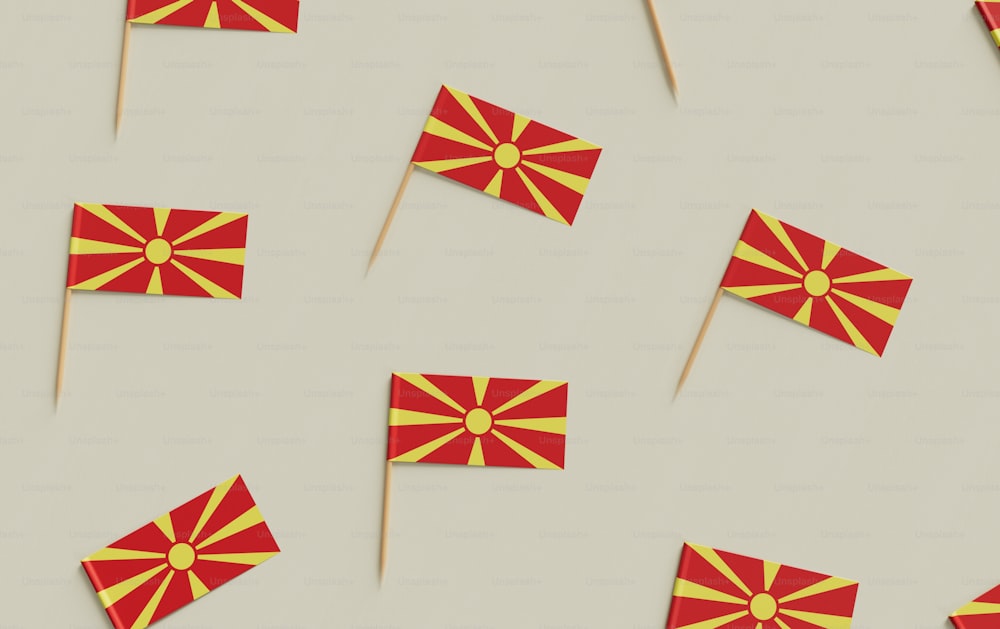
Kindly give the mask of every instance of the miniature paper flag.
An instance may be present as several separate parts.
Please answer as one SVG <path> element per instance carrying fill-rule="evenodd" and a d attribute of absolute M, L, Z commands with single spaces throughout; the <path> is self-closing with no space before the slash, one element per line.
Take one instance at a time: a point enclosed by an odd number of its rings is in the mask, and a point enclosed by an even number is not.
<path fill-rule="evenodd" d="M 857 582 L 723 551 L 700 545 L 684 543 L 666 629 L 848 629 L 851 623 L 858 586 Z"/>
<path fill-rule="evenodd" d="M 528 209 L 568 225 L 573 223 L 601 151 L 600 147 L 449 87 L 442 86 L 412 158 L 414 164 Z"/>
<path fill-rule="evenodd" d="M 280 551 L 242 478 L 237 475 L 81 561 L 115 629 L 142 629 L 275 555 Z"/>
<path fill-rule="evenodd" d="M 297 32 L 299 8 L 299 0 L 128 0 L 127 21 L 134 23 L 264 31 L 288 33 Z"/>
<path fill-rule="evenodd" d="M 75 205 L 70 250 L 67 287 L 72 289 L 228 298 L 239 299 L 242 291 L 248 215 L 237 213 L 122 206 L 80 203 Z"/>
<path fill-rule="evenodd" d="M 720 286 L 727 291 L 876 355 L 882 355 L 912 281 L 910 277 L 753 209 Z"/>
<path fill-rule="evenodd" d="M 976 5 L 986 24 L 991 33 L 995 43 L 1000 47 L 1000 2 L 996 1 L 977 1 Z"/>
<path fill-rule="evenodd" d="M 956 629 L 995 629 L 1000 626 L 1000 586 L 998 586 L 953 613 L 949 618 Z"/>
<path fill-rule="evenodd" d="M 388 460 L 392 462 L 413 462 L 560 469 L 564 467 L 568 383 L 556 381 L 393 373 L 389 421 Z"/>

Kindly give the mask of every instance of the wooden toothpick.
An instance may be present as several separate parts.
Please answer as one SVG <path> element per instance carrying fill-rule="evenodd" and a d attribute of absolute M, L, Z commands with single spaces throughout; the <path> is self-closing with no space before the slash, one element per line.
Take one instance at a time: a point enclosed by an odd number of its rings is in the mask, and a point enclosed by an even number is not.
<path fill-rule="evenodd" d="M 379 236 L 372 253 L 368 267 L 368 271 L 370 271 L 374 263 L 383 244 L 395 215 L 402 199 L 409 180 L 415 168 L 415 164 L 411 161 L 408 166 Z"/>
<path fill-rule="evenodd" d="M 383 506 L 381 536 L 380 567 L 380 585 L 384 583 L 387 561 L 387 557 L 389 534 L 389 523 L 391 488 L 391 479 L 392 461 L 387 461 L 386 465 Z"/>
<path fill-rule="evenodd" d="M 70 310 L 71 289 L 67 288 L 65 292 L 60 342 L 57 367 L 56 389 L 55 402 L 57 408 L 63 387 L 65 361 L 68 339 L 69 316 Z"/>
<path fill-rule="evenodd" d="M 678 85 L 675 73 L 670 60 L 666 43 L 656 9 L 655 4 L 655 0 L 647 0 L 647 5 L 659 44 L 662 57 L 668 77 L 675 99 L 678 97 Z"/>
<path fill-rule="evenodd" d="M 126 20 L 123 39 L 123 44 L 119 86 L 116 114 L 116 138 L 119 134 L 123 117 L 124 107 L 126 80 L 132 23 Z"/>
<path fill-rule="evenodd" d="M 688 359 L 680 378 L 675 393 L 675 400 L 679 393 L 692 368 L 695 359 L 698 353 L 715 312 L 719 304 L 724 292 L 723 288 L 720 286 L 710 307 Z"/>

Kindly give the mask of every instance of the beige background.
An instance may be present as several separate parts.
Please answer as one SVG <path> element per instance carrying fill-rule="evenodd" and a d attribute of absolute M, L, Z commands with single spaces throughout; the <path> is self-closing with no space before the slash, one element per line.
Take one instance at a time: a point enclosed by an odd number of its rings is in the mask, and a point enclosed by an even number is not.
<path fill-rule="evenodd" d="M 133 32 L 126 118 L 119 141 L 112 132 L 124 1 L 0 4 L 0 143 L 2 326 L 0 333 L 0 628 L 103 628 L 109 625 L 78 560 L 237 472 L 244 475 L 284 553 L 160 623 L 173 628 L 648 629 L 663 627 L 681 542 L 687 540 L 861 581 L 853 629 L 943 629 L 952 610 L 1000 582 L 998 351 L 996 127 L 1000 119 L 1000 57 L 970 1 L 844 0 L 838 3 L 661 1 L 660 11 L 681 85 L 680 105 L 667 87 L 641 0 L 304 1 L 298 36 L 138 26 Z M 395 469 L 390 575 L 378 589 L 377 562 L 389 374 L 392 370 L 570 380 L 567 468 L 564 472 L 409 465 Z M 673 388 L 750 207 L 755 207 L 917 278 L 882 360 L 730 297 L 723 301 L 682 398 L 672 403 Z M 74 296 L 65 396 L 57 414 L 52 399 L 72 202 L 76 201 L 249 211 L 249 243 L 243 302 L 91 293 Z M 364 279 L 368 255 L 437 91 L 442 81 L 606 147 L 576 223 L 571 229 L 427 173 L 416 172 L 377 267 Z"/>

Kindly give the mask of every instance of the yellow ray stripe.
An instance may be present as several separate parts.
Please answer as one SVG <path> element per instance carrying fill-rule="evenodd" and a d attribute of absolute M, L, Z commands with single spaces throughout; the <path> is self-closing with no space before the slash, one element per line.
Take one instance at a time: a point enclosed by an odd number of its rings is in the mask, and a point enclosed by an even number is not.
<path fill-rule="evenodd" d="M 447 86 L 446 88 L 456 100 L 466 111 L 487 135 L 493 141 L 494 145 L 499 144 L 499 140 L 471 99 L 471 97 L 467 94 Z"/>
<path fill-rule="evenodd" d="M 189 240 L 247 216 L 245 214 L 229 212 L 224 212 L 216 215 L 210 219 L 174 240 L 171 245 L 175 247 Z"/>
<path fill-rule="evenodd" d="M 159 267 L 154 267 L 154 268 L 149 281 L 146 292 L 148 294 L 156 294 L 163 295 L 163 290 Z"/>
<path fill-rule="evenodd" d="M 162 237 L 171 209 L 167 208 L 153 208 L 157 236 Z"/>
<path fill-rule="evenodd" d="M 829 577 L 824 580 L 794 592 L 785 596 L 778 600 L 779 605 L 804 598 L 855 585 L 857 582 L 837 577 Z"/>
<path fill-rule="evenodd" d="M 688 544 L 691 548 L 707 561 L 722 575 L 728 579 L 749 597 L 753 597 L 753 593 L 717 553 L 714 549 L 705 546 L 693 544 Z"/>
<path fill-rule="evenodd" d="M 165 536 L 171 543 L 177 542 L 170 514 L 168 513 L 154 520 L 153 523 L 162 531 Z"/>
<path fill-rule="evenodd" d="M 765 591 L 769 591 L 771 588 L 778 572 L 781 567 L 781 564 L 765 560 L 763 561 L 764 579 L 764 587 Z"/>
<path fill-rule="evenodd" d="M 483 191 L 488 194 L 499 198 L 502 188 L 504 170 L 500 169 L 496 174 Z"/>
<path fill-rule="evenodd" d="M 801 267 L 803 271 L 809 271 L 808 266 L 787 234 L 779 221 L 775 218 L 757 211 L 758 215 L 769 229 L 778 239 L 781 243 L 795 259 Z"/>
<path fill-rule="evenodd" d="M 542 380 L 533 385 L 518 395 L 512 398 L 502 405 L 493 410 L 491 414 L 494 416 L 501 414 L 529 400 L 567 384 L 563 381 L 552 381 Z"/>
<path fill-rule="evenodd" d="M 522 155 L 531 155 L 548 154 L 598 149 L 601 147 L 578 138 L 570 140 L 530 149 L 523 151 Z"/>
<path fill-rule="evenodd" d="M 292 33 L 293 31 L 275 20 L 264 13 L 240 0 L 231 0 L 235 4 L 259 23 L 272 32 Z"/>
<path fill-rule="evenodd" d="M 544 418 L 506 419 L 495 420 L 493 424 L 548 433 L 566 435 L 566 417 L 546 417 Z"/>
<path fill-rule="evenodd" d="M 193 541 L 199 534 L 209 519 L 213 514 L 238 477 L 234 476 L 215 487 L 195 527 L 187 541 Z"/>
<path fill-rule="evenodd" d="M 278 554 L 278 552 L 258 552 L 254 553 L 236 553 L 214 554 L 198 554 L 198 561 L 202 560 L 237 564 L 248 565 L 257 565 L 270 558 Z"/>
<path fill-rule="evenodd" d="M 790 629 L 790 627 L 782 620 L 778 617 L 777 616 L 772 620 L 782 629 Z"/>
<path fill-rule="evenodd" d="M 255 505 L 195 546 L 195 550 L 199 550 L 224 539 L 248 529 L 264 521 L 258 507 Z"/>
<path fill-rule="evenodd" d="M 423 376 L 424 375 L 413 373 L 396 373 L 397 376 L 464 415 L 468 411 Z"/>
<path fill-rule="evenodd" d="M 804 621 L 823 628 L 824 629 L 849 629 L 852 621 L 851 617 L 840 616 L 795 610 L 781 609 L 780 614 Z"/>
<path fill-rule="evenodd" d="M 177 0 L 177 1 L 141 16 L 137 16 L 129 21 L 134 23 L 140 23 L 153 24 L 166 17 L 194 2 L 194 0 Z"/>
<path fill-rule="evenodd" d="M 802 288 L 802 283 L 795 284 L 767 285 L 754 286 L 723 287 L 723 289 L 743 298 L 751 298 L 778 293 Z"/>
<path fill-rule="evenodd" d="M 991 31 L 991 34 L 993 39 L 997 46 L 1000 46 L 1000 29 L 996 29 L 996 30 Z"/>
<path fill-rule="evenodd" d="M 490 153 L 493 153 L 493 147 L 432 116 L 428 120 L 424 128 L 424 132 L 439 137 L 484 150 Z"/>
<path fill-rule="evenodd" d="M 747 610 L 727 615 L 679 627 L 676 629 L 717 629 L 724 626 L 728 623 L 738 620 L 750 614 Z"/>
<path fill-rule="evenodd" d="M 466 432 L 464 425 L 463 427 L 405 453 L 391 459 L 394 462 L 416 462 L 435 451 L 455 438 Z"/>
<path fill-rule="evenodd" d="M 232 264 L 241 266 L 245 264 L 245 248 L 227 248 L 225 249 L 208 249 L 186 250 L 174 250 L 173 255 Z"/>
<path fill-rule="evenodd" d="M 147 240 L 121 219 L 110 211 L 108 208 L 100 204 L 77 204 L 82 208 L 139 242 L 145 244 Z"/>
<path fill-rule="evenodd" d="M 475 439 L 467 464 L 469 465 L 484 466 L 485 464 L 484 456 L 482 448 L 481 437 L 477 436 Z"/>
<path fill-rule="evenodd" d="M 521 162 L 525 167 L 529 168 L 557 182 L 581 195 L 584 194 L 591 179 L 525 160 Z"/>
<path fill-rule="evenodd" d="M 952 616 L 982 615 L 989 614 L 1000 614 L 1000 603 L 971 602 L 953 613 Z"/>
<path fill-rule="evenodd" d="M 463 423 L 464 419 L 435 414 L 394 408 L 390 408 L 389 413 L 389 426 L 437 425 L 438 424 L 458 424 Z"/>
<path fill-rule="evenodd" d="M 749 600 L 740 598 L 681 578 L 676 578 L 672 596 L 677 597 L 709 601 L 738 604 L 748 604 Z"/>
<path fill-rule="evenodd" d="M 217 2 L 213 0 L 204 24 L 204 27 L 209 28 L 221 28 L 221 25 L 218 10 Z"/>
<path fill-rule="evenodd" d="M 502 442 L 513 450 L 536 468 L 541 469 L 562 469 L 560 467 L 506 435 L 502 433 L 494 426 L 490 433 L 495 436 Z"/>
<path fill-rule="evenodd" d="M 843 312 L 829 295 L 824 298 L 828 304 L 854 344 L 855 346 L 868 352 L 877 355 L 877 353 L 852 322 Z"/>
<path fill-rule="evenodd" d="M 812 298 L 808 298 L 793 318 L 796 321 L 809 326 L 811 319 L 811 312 L 814 299 Z"/>
<path fill-rule="evenodd" d="M 558 212 L 554 206 L 528 177 L 520 167 L 516 167 L 515 171 L 521 179 L 525 186 L 544 214 L 549 218 L 568 225 L 568 221 Z"/>
<path fill-rule="evenodd" d="M 472 377 L 472 382 L 475 394 L 476 402 L 477 406 L 482 406 L 484 398 L 489 382 L 490 378 L 486 377 Z"/>
<path fill-rule="evenodd" d="M 529 118 L 515 113 L 513 122 L 511 143 L 512 142 L 516 143 L 523 131 L 531 121 Z"/>
<path fill-rule="evenodd" d="M 841 249 L 841 247 L 825 240 L 822 260 L 821 269 L 825 270 L 836 255 Z"/>
<path fill-rule="evenodd" d="M 912 278 L 890 268 L 886 268 L 854 275 L 841 277 L 832 279 L 833 284 L 842 283 L 870 282 L 900 280 L 907 280 Z"/>
<path fill-rule="evenodd" d="M 461 158 L 420 162 L 414 162 L 415 165 L 424 168 L 433 172 L 439 173 L 491 161 L 493 156 L 483 156 L 485 157 Z"/>
<path fill-rule="evenodd" d="M 802 279 L 803 273 L 797 271 L 755 248 L 740 239 L 737 244 L 732 257 L 794 277 Z"/>
<path fill-rule="evenodd" d="M 113 280 L 117 278 L 141 264 L 145 261 L 144 256 L 130 262 L 126 263 L 99 275 L 74 285 L 69 288 L 81 290 L 96 290 Z"/>
<path fill-rule="evenodd" d="M 71 237 L 70 242 L 70 254 L 77 254 L 81 255 L 98 254 L 131 253 L 143 253 L 143 247 L 118 244 L 80 238 L 78 237 Z"/>
<path fill-rule="evenodd" d="M 168 567 L 166 562 L 161 565 L 150 569 L 136 576 L 111 586 L 97 593 L 99 598 L 106 609 L 110 607 L 118 601 L 157 575 Z"/>
<path fill-rule="evenodd" d="M 763 624 L 762 622 L 758 622 L 756 625 L 755 629 L 763 629 Z"/>
<path fill-rule="evenodd" d="M 900 310 L 896 308 L 855 295 L 846 292 L 839 289 L 833 288 L 831 293 L 871 314 L 879 319 L 892 325 L 896 323 Z"/>
<path fill-rule="evenodd" d="M 223 298 L 238 299 L 237 296 L 224 289 L 208 279 L 182 264 L 175 259 L 171 259 L 170 263 L 212 296 L 216 298 Z"/>
<path fill-rule="evenodd" d="M 188 573 L 189 584 L 191 589 L 192 597 L 195 600 L 208 593 L 209 590 L 195 573 L 193 570 L 189 570 Z"/>
<path fill-rule="evenodd" d="M 172 569 L 159 586 L 131 627 L 131 629 L 143 629 L 148 626 L 168 587 L 175 573 Z"/>
<path fill-rule="evenodd" d="M 166 559 L 166 554 L 162 552 L 143 551 L 109 547 L 101 550 L 87 557 L 83 560 L 88 562 L 99 561 L 127 560 L 146 559 Z"/>

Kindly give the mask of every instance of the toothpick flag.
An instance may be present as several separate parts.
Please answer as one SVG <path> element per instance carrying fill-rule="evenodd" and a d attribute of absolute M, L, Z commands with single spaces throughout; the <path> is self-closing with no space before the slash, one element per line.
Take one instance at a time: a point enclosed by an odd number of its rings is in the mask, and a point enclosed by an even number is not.
<path fill-rule="evenodd" d="M 248 216 L 240 213 L 78 203 L 75 207 L 70 243 L 66 293 L 57 383 L 57 400 L 61 390 L 71 290 L 105 291 L 241 299 Z"/>
<path fill-rule="evenodd" d="M 857 582 L 685 542 L 674 587 L 666 629 L 716 628 L 721 629 L 785 629 L 796 628 L 847 629 L 851 624 L 858 586 Z"/>
<path fill-rule="evenodd" d="M 949 618 L 956 629 L 995 629 L 1000 626 L 1000 586 L 997 586 L 953 613 Z"/>
<path fill-rule="evenodd" d="M 995 43 L 1000 47 L 1000 1 L 977 1 L 975 4 L 992 36 Z"/>
<path fill-rule="evenodd" d="M 878 356 L 882 355 L 912 281 L 910 277 L 760 212 L 752 210 L 681 379 L 678 390 L 686 377 L 711 318 L 723 292 L 729 292 Z"/>
<path fill-rule="evenodd" d="M 299 0 L 128 0 L 123 43 L 116 117 L 116 135 L 120 130 L 123 114 L 125 89 L 132 24 L 154 24 L 163 25 L 292 33 L 298 32 Z"/>
<path fill-rule="evenodd" d="M 279 548 L 241 476 L 235 476 L 82 560 L 82 564 L 115 629 L 142 629 L 279 553 Z"/>
<path fill-rule="evenodd" d="M 442 86 L 417 145 L 402 183 L 371 258 L 373 264 L 415 165 L 434 172 L 567 225 L 573 223 L 602 149 L 598 146 L 447 86 Z"/>
<path fill-rule="evenodd" d="M 388 508 L 391 485 L 391 463 L 404 462 L 556 469 L 564 469 L 568 382 L 556 381 L 393 373 L 390 404 L 385 496 L 383 516 L 381 574 L 384 578 L 387 553 Z"/>

